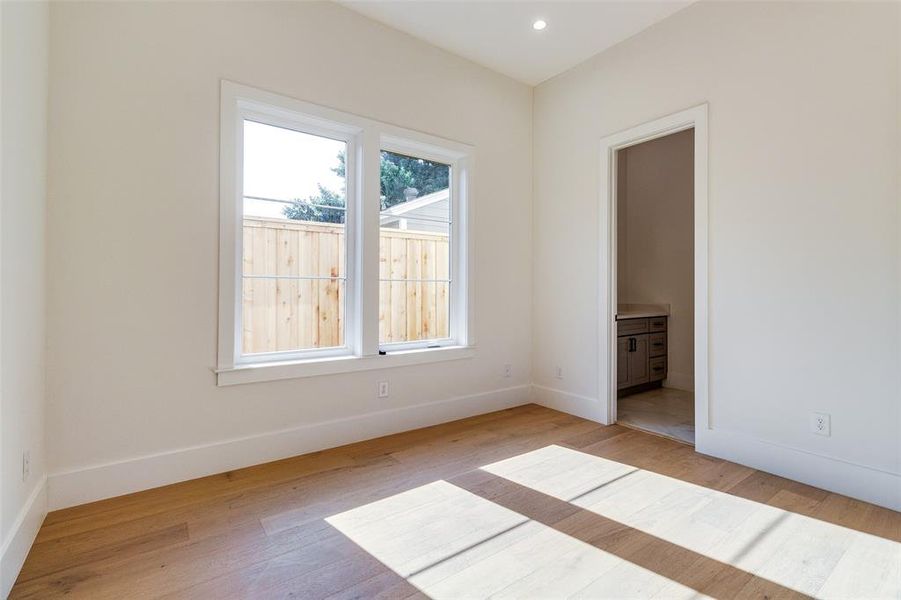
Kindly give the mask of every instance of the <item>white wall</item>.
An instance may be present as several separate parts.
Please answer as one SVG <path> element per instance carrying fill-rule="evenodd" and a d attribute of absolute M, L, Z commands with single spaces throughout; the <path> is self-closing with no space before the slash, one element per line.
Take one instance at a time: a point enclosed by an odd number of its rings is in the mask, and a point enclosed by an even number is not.
<path fill-rule="evenodd" d="M 59 506 L 229 468 L 528 401 L 531 328 L 531 89 L 330 3 L 63 3 L 51 6 L 50 132 L 48 380 L 51 506 Z M 226 79 L 474 145 L 477 153 L 475 175 L 475 312 L 478 355 L 474 359 L 389 370 L 217 388 L 211 368 L 216 364 L 219 78 Z M 392 397 L 377 399 L 376 382 L 388 378 Z M 503 378 L 503 364 L 513 364 L 513 377 Z M 394 408 L 367 421 L 354 418 Z M 410 408 L 432 402 L 426 410 Z"/>
<path fill-rule="evenodd" d="M 699 449 L 884 504 L 900 507 L 901 433 L 899 366 L 899 3 L 713 3 L 702 1 L 534 90 L 534 315 L 533 369 L 538 401 L 587 413 L 599 402 L 597 370 L 607 363 L 606 349 L 597 340 L 599 294 L 607 294 L 598 276 L 598 254 L 607 245 L 598 235 L 599 140 L 608 134 L 709 101 L 709 243 L 710 432 L 699 432 Z M 815 436 L 807 430 L 811 411 L 832 413 L 832 437 Z M 564 379 L 554 379 L 554 365 L 564 366 Z M 565 305 L 556 291 L 566 289 Z"/>
<path fill-rule="evenodd" d="M 617 162 L 621 175 L 617 179 L 617 281 L 618 304 L 666 304 L 670 306 L 667 330 L 667 358 L 668 376 L 664 386 L 692 391 L 694 375 L 694 238 L 694 214 L 693 210 L 694 166 L 693 130 L 686 130 L 627 148 L 619 152 Z"/>
<path fill-rule="evenodd" d="M 0 532 L 2 564 L 1 598 L 8 593 L 46 511 L 44 484 L 45 245 L 47 115 L 48 8 L 46 3 L 3 2 L 0 6 L 0 53 L 2 57 L 2 80 L 0 84 L 0 130 L 3 136 L 0 151 L 0 425 Z M 23 454 L 27 450 L 31 455 L 31 475 L 23 481 Z"/>

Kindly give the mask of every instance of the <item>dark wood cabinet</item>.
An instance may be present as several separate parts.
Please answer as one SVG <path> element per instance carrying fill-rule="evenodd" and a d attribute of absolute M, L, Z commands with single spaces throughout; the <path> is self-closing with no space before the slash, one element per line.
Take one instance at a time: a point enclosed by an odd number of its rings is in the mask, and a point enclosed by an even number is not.
<path fill-rule="evenodd" d="M 659 384 L 666 378 L 666 330 L 667 320 L 665 316 L 661 317 L 623 319 L 617 320 L 617 388 L 628 393 L 629 388 L 644 387 L 648 384 Z"/>
<path fill-rule="evenodd" d="M 649 357 L 648 346 L 648 334 L 642 334 L 628 338 L 632 343 L 632 347 L 629 353 L 628 366 L 629 364 L 629 385 L 638 385 L 649 382 L 650 374 L 648 361 Z"/>

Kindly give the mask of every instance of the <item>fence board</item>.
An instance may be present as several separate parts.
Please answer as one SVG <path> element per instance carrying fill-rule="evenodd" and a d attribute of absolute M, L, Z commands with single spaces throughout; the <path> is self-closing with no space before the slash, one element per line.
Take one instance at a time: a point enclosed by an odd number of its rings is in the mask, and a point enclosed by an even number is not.
<path fill-rule="evenodd" d="M 245 275 L 325 277 L 330 279 L 286 279 L 246 278 L 242 285 L 243 353 L 253 353 L 340 346 L 344 343 L 344 310 L 346 289 L 341 278 L 345 276 L 344 225 L 251 217 L 243 219 L 243 271 Z M 413 279 L 447 279 L 449 272 L 448 237 L 441 233 L 381 229 L 379 273 L 380 280 L 379 333 L 381 342 L 395 342 L 448 337 L 449 284 L 405 280 Z M 402 280 L 388 282 L 384 279 Z"/>

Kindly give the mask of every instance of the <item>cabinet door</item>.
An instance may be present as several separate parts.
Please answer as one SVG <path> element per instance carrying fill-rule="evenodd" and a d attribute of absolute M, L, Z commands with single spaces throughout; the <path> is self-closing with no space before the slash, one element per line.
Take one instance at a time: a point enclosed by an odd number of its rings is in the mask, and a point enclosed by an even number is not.
<path fill-rule="evenodd" d="M 634 349 L 629 355 L 629 365 L 630 385 L 636 385 L 646 383 L 650 380 L 649 365 L 649 347 L 648 334 L 632 336 L 630 337 L 636 341 L 632 344 Z"/>
<path fill-rule="evenodd" d="M 626 387 L 630 384 L 629 377 L 629 360 L 630 356 L 629 347 L 629 338 L 625 337 L 621 337 L 617 339 L 617 385 L 618 389 Z"/>

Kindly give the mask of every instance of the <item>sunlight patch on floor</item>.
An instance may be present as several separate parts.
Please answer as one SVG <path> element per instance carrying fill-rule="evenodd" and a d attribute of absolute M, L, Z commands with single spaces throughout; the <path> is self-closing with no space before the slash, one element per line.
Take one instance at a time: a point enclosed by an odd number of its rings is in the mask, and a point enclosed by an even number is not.
<path fill-rule="evenodd" d="M 822 521 L 567 448 L 553 445 L 482 467 L 485 471 L 621 523 L 686 549 L 808 595 L 824 598 L 901 598 L 901 544 Z"/>
<path fill-rule="evenodd" d="M 366 551 L 432 598 L 532 598 L 573 596 L 599 598 L 645 597 L 690 598 L 704 597 L 693 590 L 658 574 L 631 563 L 444 481 L 438 481 L 330 517 L 325 520 Z"/>

